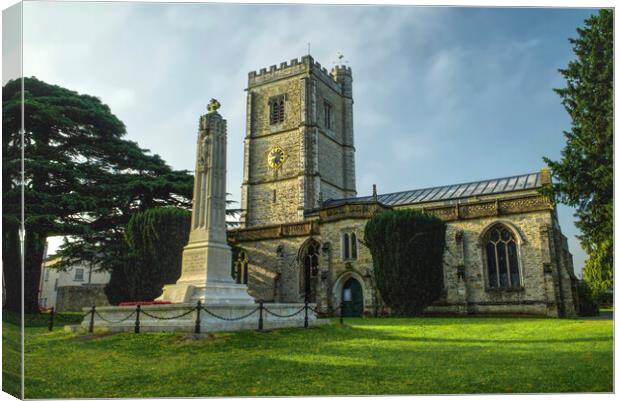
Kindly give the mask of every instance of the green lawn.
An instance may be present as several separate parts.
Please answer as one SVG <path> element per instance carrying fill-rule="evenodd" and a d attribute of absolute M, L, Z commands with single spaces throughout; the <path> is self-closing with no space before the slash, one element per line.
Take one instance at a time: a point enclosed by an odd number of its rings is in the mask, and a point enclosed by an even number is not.
<path fill-rule="evenodd" d="M 88 336 L 66 333 L 59 327 L 49 334 L 41 321 L 26 328 L 26 371 L 25 394 L 27 398 L 154 397 L 284 395 L 390 394 L 573 392 L 612 392 L 613 322 L 609 320 L 567 320 L 512 318 L 466 318 L 421 318 L 347 319 L 345 327 L 335 323 L 321 328 L 280 330 L 266 333 L 246 332 L 218 334 L 202 340 L 192 340 L 183 334 L 121 334 Z M 18 327 L 5 321 L 2 338 L 17 334 Z"/>

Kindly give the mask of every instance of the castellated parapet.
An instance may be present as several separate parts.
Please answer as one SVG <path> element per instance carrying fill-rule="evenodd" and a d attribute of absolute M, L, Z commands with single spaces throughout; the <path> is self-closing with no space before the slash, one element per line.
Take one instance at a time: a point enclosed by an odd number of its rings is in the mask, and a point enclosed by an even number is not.
<path fill-rule="evenodd" d="M 306 74 L 311 73 L 320 79 L 324 83 L 344 96 L 352 97 L 351 91 L 352 71 L 350 67 L 342 65 L 336 66 L 329 71 L 318 62 L 314 61 L 312 56 L 307 55 L 300 58 L 291 59 L 289 62 L 282 62 L 278 65 L 272 65 L 268 68 L 262 68 L 257 71 L 252 71 L 248 73 L 248 87 L 250 88 L 277 81 L 282 79 L 286 79 L 299 74 Z"/>

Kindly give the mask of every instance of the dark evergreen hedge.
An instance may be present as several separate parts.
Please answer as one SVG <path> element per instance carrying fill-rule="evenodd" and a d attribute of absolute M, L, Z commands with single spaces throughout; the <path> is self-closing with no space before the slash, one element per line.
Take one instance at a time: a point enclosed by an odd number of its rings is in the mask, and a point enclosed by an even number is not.
<path fill-rule="evenodd" d="M 126 236 L 127 242 L 127 250 L 125 259 L 112 272 L 110 281 L 105 290 L 110 302 L 114 304 L 125 301 L 148 301 L 161 295 L 164 284 L 174 284 L 181 274 L 182 254 L 183 247 L 187 244 L 191 222 L 191 213 L 183 209 L 172 207 L 161 207 L 134 214 L 128 223 Z"/>
<path fill-rule="evenodd" d="M 599 307 L 598 303 L 589 286 L 584 280 L 580 280 L 577 287 L 578 293 L 578 308 L 577 312 L 578 316 L 599 316 Z"/>
<path fill-rule="evenodd" d="M 412 210 L 394 210 L 377 214 L 368 221 L 365 228 L 365 242 L 372 254 L 376 284 L 383 300 L 397 315 L 419 315 L 429 305 L 440 297 L 443 287 L 443 260 L 446 226 L 443 221 L 433 216 Z"/>

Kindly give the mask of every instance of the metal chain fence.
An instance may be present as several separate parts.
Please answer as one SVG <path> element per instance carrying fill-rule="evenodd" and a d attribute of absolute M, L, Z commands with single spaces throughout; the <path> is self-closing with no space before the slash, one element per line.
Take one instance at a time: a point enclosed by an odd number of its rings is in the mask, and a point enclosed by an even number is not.
<path fill-rule="evenodd" d="M 258 307 L 253 310 L 245 315 L 239 316 L 240 317 L 229 318 L 218 315 L 210 311 L 206 308 L 203 307 L 202 310 L 203 310 L 211 316 L 221 320 L 228 321 L 237 321 L 242 320 L 250 316 L 260 309 L 260 307 Z"/>
<path fill-rule="evenodd" d="M 305 306 L 293 313 L 286 315 L 282 315 L 269 310 L 270 309 L 264 308 L 264 309 L 267 313 L 276 317 L 283 318 L 288 318 L 296 315 L 302 312 L 306 307 Z"/>
<path fill-rule="evenodd" d="M 90 316 L 88 332 L 93 334 L 95 323 L 95 316 L 105 322 L 112 324 L 116 324 L 124 322 L 135 316 L 134 333 L 140 333 L 141 323 L 140 316 L 144 315 L 156 320 L 172 320 L 184 317 L 196 311 L 195 326 L 194 333 L 200 333 L 201 329 L 201 311 L 205 312 L 214 318 L 225 321 L 239 321 L 249 317 L 258 311 L 259 312 L 258 327 L 258 331 L 263 331 L 264 319 L 264 312 L 278 318 L 289 318 L 304 312 L 304 327 L 308 328 L 308 312 L 312 311 L 318 316 L 327 316 L 337 311 L 342 309 L 342 304 L 329 312 L 320 310 L 318 307 L 313 308 L 309 306 L 307 302 L 296 312 L 289 314 L 280 314 L 266 308 L 263 302 L 259 302 L 259 306 L 246 314 L 235 317 L 227 317 L 221 316 L 204 307 L 199 300 L 196 306 L 189 309 L 185 312 L 175 316 L 158 316 L 141 309 L 141 305 L 137 304 L 135 309 L 125 317 L 119 320 L 111 320 L 104 317 L 96 310 L 96 306 L 92 306 L 91 310 L 82 316 L 82 320 Z M 55 311 L 51 307 L 48 325 L 48 330 L 52 332 L 54 325 L 54 319 Z M 340 313 L 340 323 L 343 324 L 343 317 Z"/>

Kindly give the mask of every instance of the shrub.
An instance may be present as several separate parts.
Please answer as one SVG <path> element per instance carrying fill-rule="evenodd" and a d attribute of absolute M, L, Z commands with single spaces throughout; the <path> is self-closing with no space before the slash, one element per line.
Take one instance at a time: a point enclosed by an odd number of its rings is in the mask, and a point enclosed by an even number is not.
<path fill-rule="evenodd" d="M 579 301 L 579 306 L 577 312 L 579 316 L 598 316 L 599 312 L 599 307 L 593 294 L 587 283 L 583 280 L 580 280 L 577 289 Z"/>
<path fill-rule="evenodd" d="M 150 209 L 133 215 L 127 226 L 126 241 L 127 248 L 125 260 L 112 270 L 110 281 L 104 290 L 111 304 L 115 304 L 125 301 L 149 301 L 161 295 L 164 284 L 174 284 L 181 274 L 182 256 L 182 251 L 188 240 L 191 221 L 191 213 L 183 209 L 172 207 L 164 207 Z"/>
<path fill-rule="evenodd" d="M 373 257 L 375 281 L 382 298 L 395 314 L 404 315 L 420 315 L 426 307 L 439 298 L 443 288 L 443 258 L 446 226 L 443 221 L 433 216 L 412 210 L 385 211 L 372 217 L 367 223 L 365 229 L 365 241 Z"/>

